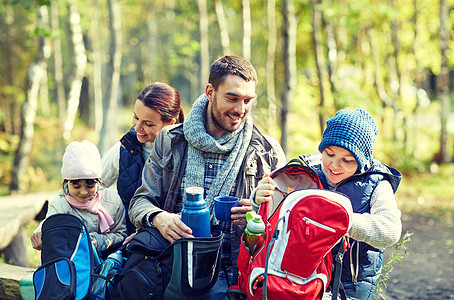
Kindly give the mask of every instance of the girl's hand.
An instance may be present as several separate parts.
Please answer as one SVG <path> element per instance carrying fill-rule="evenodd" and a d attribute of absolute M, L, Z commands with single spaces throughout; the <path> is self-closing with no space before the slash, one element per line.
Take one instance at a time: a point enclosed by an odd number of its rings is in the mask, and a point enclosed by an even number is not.
<path fill-rule="evenodd" d="M 92 243 L 95 249 L 97 249 L 97 241 L 94 234 L 93 233 L 89 233 L 89 234 L 92 239 L 91 238 L 92 242 Z"/>
<path fill-rule="evenodd" d="M 255 201 L 259 206 L 263 203 L 268 202 L 273 199 L 273 193 L 275 188 L 275 184 L 273 179 L 268 175 L 270 174 L 265 174 L 265 176 L 259 181 L 256 190 L 255 197 Z"/>
<path fill-rule="evenodd" d="M 42 248 L 41 231 L 41 226 L 38 226 L 32 234 L 30 240 L 31 238 L 32 247 L 37 250 L 41 250 Z"/>

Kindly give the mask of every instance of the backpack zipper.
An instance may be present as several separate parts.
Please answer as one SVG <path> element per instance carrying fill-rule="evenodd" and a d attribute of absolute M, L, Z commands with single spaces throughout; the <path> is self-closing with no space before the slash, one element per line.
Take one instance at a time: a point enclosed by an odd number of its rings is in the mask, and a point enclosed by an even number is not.
<path fill-rule="evenodd" d="M 303 219 L 306 223 L 307 224 L 312 224 L 316 226 L 331 232 L 335 233 L 336 231 L 335 229 L 326 225 L 322 224 L 307 217 L 303 217 Z M 308 232 L 309 228 L 306 229 L 306 234 L 308 234 Z"/>

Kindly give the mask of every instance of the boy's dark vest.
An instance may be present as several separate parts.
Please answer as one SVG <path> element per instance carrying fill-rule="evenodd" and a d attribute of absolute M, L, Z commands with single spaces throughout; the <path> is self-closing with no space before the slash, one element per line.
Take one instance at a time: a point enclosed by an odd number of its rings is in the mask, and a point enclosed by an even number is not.
<path fill-rule="evenodd" d="M 134 194 L 137 188 L 141 186 L 142 180 L 142 171 L 145 160 L 143 150 L 143 144 L 137 140 L 137 134 L 134 129 L 134 127 L 132 127 L 129 132 L 124 135 L 121 139 L 122 147 L 120 147 L 119 174 L 117 182 L 117 190 L 124 204 L 126 216 L 127 230 L 128 235 L 136 231 L 128 216 L 129 206 L 130 201 Z"/>
<path fill-rule="evenodd" d="M 382 180 L 387 180 L 391 185 L 395 193 L 401 180 L 401 174 L 393 168 L 387 166 L 381 162 L 374 159 L 371 167 L 363 173 L 354 175 L 339 184 L 335 187 L 335 191 L 342 193 L 350 198 L 354 213 L 369 213 L 371 197 L 375 189 Z M 363 242 L 357 242 L 352 247 L 348 249 L 344 256 L 344 261 L 342 271 L 342 282 L 352 282 L 352 274 L 350 266 L 351 261 L 349 257 L 353 257 L 353 263 L 356 267 L 356 257 L 359 257 L 359 271 L 357 280 L 371 285 L 370 291 L 374 292 L 379 279 L 379 275 L 383 262 L 383 256 L 384 248 L 380 249 L 375 248 Z M 309 165 L 317 174 L 320 178 L 325 189 L 332 189 L 326 178 L 322 169 L 321 159 L 317 164 L 311 156 Z M 337 253 L 337 245 L 331 253 Z M 352 245 L 354 240 L 350 238 L 350 244 Z M 359 256 L 356 255 L 359 248 Z"/>

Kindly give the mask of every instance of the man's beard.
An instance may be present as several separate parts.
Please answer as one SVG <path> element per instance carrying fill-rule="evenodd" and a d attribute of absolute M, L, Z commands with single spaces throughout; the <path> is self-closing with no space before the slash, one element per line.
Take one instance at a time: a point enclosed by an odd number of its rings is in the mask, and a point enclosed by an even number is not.
<path fill-rule="evenodd" d="M 213 97 L 213 101 L 210 112 L 212 121 L 215 127 L 219 129 L 224 130 L 228 132 L 232 132 L 235 131 L 228 128 L 227 128 L 222 124 L 216 116 L 217 114 L 220 118 L 222 117 L 221 113 L 217 109 L 217 98 L 215 94 Z M 217 113 L 216 115 L 215 113 L 215 109 Z"/>

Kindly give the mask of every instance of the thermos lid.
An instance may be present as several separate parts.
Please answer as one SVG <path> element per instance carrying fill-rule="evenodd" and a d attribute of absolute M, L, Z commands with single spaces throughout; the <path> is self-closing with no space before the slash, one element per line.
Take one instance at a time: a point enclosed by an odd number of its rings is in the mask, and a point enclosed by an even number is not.
<path fill-rule="evenodd" d="M 190 187 L 186 188 L 186 193 L 193 195 L 195 195 L 202 194 L 202 196 L 204 192 L 204 188 L 202 187 Z"/>

